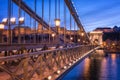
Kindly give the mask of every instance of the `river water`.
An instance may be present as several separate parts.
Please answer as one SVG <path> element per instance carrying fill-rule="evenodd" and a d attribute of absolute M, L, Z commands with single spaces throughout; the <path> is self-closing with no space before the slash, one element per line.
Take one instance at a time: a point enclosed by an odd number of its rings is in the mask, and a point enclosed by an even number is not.
<path fill-rule="evenodd" d="M 104 57 L 97 57 L 87 58 L 85 59 L 70 71 L 62 80 L 120 80 L 120 54 L 118 53 L 111 53 L 113 54 L 108 54 L 108 56 Z M 104 54 L 102 50 L 101 54 Z"/>

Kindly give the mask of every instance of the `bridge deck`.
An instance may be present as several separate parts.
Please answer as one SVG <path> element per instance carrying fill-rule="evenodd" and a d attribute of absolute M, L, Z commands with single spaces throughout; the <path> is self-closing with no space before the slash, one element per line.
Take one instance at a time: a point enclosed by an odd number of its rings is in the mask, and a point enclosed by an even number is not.
<path fill-rule="evenodd" d="M 74 66 L 80 61 L 90 54 L 93 51 L 98 48 L 98 47 L 94 49 L 94 47 L 88 46 L 78 46 L 74 47 L 67 48 L 52 50 L 42 51 L 27 53 L 16 55 L 8 56 L 4 57 L 0 57 L 0 69 L 5 72 L 2 72 L 1 75 L 6 73 L 6 75 L 9 75 L 8 79 L 16 80 L 14 79 L 22 80 L 20 79 L 27 80 L 42 80 L 50 78 L 53 79 L 51 80 L 55 79 L 60 76 L 60 77 L 64 75 L 61 75 L 65 73 L 69 70 Z M 59 80 L 59 78 L 57 79 Z"/>

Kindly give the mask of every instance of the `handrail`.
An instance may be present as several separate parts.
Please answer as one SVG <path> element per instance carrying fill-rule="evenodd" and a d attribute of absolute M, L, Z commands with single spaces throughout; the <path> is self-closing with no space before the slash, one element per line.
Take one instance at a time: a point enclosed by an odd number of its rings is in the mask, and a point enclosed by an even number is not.
<path fill-rule="evenodd" d="M 0 69 L 1 69 L 5 72 L 11 76 L 8 79 L 16 80 L 14 79 L 18 78 L 18 80 L 22 80 L 21 79 L 25 80 L 29 80 L 33 79 L 33 76 L 36 74 L 37 75 L 35 78 L 34 76 L 34 80 L 37 80 L 39 78 L 39 80 L 45 80 L 51 78 L 51 80 L 55 80 L 55 79 L 63 74 L 67 70 L 80 60 L 84 58 L 84 57 L 88 55 L 91 49 L 95 48 L 93 45 L 93 47 L 89 45 L 84 45 L 80 46 L 76 46 L 67 48 L 52 50 L 41 51 L 29 53 L 25 52 L 23 54 L 7 56 L 5 57 L 0 57 Z M 38 75 L 39 77 L 37 77 Z"/>
<path fill-rule="evenodd" d="M 0 61 L 6 61 L 19 59 L 23 58 L 28 57 L 39 55 L 46 53 L 55 52 L 56 51 L 60 51 L 72 49 L 81 47 L 83 46 L 76 46 L 72 47 L 64 48 L 60 48 L 53 50 L 48 50 L 35 52 L 26 53 L 15 55 L 8 56 L 4 57 L 0 57 Z M 85 46 L 84 45 L 84 47 L 85 47 Z"/>

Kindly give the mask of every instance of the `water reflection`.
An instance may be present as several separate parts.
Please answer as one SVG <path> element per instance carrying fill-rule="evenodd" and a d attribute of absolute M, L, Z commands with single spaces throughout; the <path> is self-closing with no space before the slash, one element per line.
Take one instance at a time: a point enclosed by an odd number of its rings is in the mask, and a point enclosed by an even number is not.
<path fill-rule="evenodd" d="M 112 53 L 114 54 L 108 54 L 108 56 L 106 57 L 99 58 L 98 56 L 94 58 L 93 57 L 91 58 L 87 58 L 78 65 L 65 76 L 64 79 L 61 80 L 120 80 L 120 76 L 119 78 L 120 74 L 120 54 Z"/>

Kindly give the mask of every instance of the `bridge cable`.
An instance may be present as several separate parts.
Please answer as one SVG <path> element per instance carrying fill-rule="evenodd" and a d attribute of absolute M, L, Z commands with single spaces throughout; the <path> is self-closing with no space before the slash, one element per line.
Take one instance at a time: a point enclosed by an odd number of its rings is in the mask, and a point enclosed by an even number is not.
<path fill-rule="evenodd" d="M 71 33 L 71 28 L 72 24 L 71 15 L 70 13 L 70 31 L 69 29 L 70 33 L 70 43 L 72 38 Z"/>
<path fill-rule="evenodd" d="M 75 19 L 74 21 L 74 44 L 76 41 L 75 34 L 76 32 L 76 28 L 75 30 L 76 26 Z"/>
<path fill-rule="evenodd" d="M 25 23 L 25 20 L 24 21 L 24 28 L 25 26 L 24 31 L 24 45 L 26 42 L 26 31 L 27 27 Z M 25 15 L 26 17 L 25 12 L 25 11 L 23 11 L 24 19 L 25 19 Z"/>
<path fill-rule="evenodd" d="M 42 20 L 44 20 L 44 0 L 42 0 Z M 41 41 L 45 40 L 44 39 L 43 30 L 44 30 L 43 21 L 42 22 L 42 40 Z"/>
<path fill-rule="evenodd" d="M 34 44 L 36 44 L 36 20 L 34 18 Z M 34 9 L 36 15 L 36 2 L 38 1 L 34 0 Z"/>
<path fill-rule="evenodd" d="M 60 19 L 60 0 L 58 0 L 58 16 Z"/>
<path fill-rule="evenodd" d="M 11 17 L 13 17 L 13 2 L 11 0 Z M 12 31 L 10 35 L 11 35 L 11 43 L 12 45 L 13 38 Z"/>
<path fill-rule="evenodd" d="M 31 17 L 31 16 L 29 14 L 30 20 L 30 27 L 32 31 L 32 27 L 31 20 L 32 22 Z M 30 44 L 32 41 L 32 35 L 30 35 Z"/>
<path fill-rule="evenodd" d="M 65 43 L 66 31 L 65 32 L 66 28 L 66 6 L 64 2 L 64 45 Z"/>
<path fill-rule="evenodd" d="M 11 26 L 10 22 L 11 14 L 11 0 L 8 0 L 8 34 L 9 32 L 8 36 L 9 34 L 8 40 L 8 44 L 11 44 Z"/>
<path fill-rule="evenodd" d="M 50 33 L 51 29 L 50 31 L 51 21 L 51 0 L 49 0 L 49 45 L 50 43 Z"/>
<path fill-rule="evenodd" d="M 20 45 L 21 41 L 21 35 L 20 26 L 20 22 L 18 25 L 18 42 Z M 20 9 L 21 4 L 21 0 L 19 0 L 19 5 L 18 16 L 18 20 L 21 16 L 21 7 Z"/>
<path fill-rule="evenodd" d="M 77 27 L 77 40 L 80 39 L 79 32 L 79 27 Z M 78 40 L 77 42 L 79 43 Z"/>
<path fill-rule="evenodd" d="M 55 0 L 55 20 L 57 17 L 57 0 Z"/>

